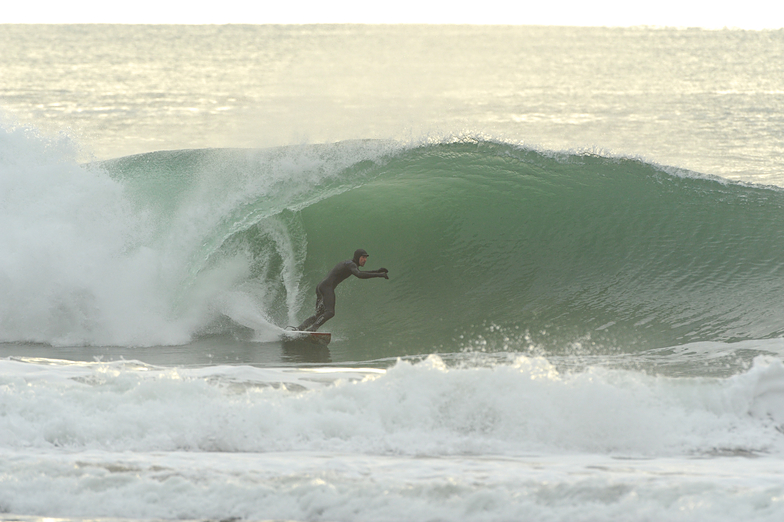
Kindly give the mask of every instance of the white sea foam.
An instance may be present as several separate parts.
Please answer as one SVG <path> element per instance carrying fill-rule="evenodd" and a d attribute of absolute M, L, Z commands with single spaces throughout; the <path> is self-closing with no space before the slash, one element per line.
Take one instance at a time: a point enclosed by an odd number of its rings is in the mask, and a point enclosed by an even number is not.
<path fill-rule="evenodd" d="M 11 460 L 4 454 L 1 472 L 16 477 L 0 490 L 0 504 L 6 509 L 38 516 L 191 519 L 303 520 L 388 521 L 464 520 L 469 521 L 514 520 L 648 520 L 777 521 L 783 513 L 780 462 L 733 457 L 684 461 L 680 459 L 620 460 L 594 455 L 573 455 L 568 459 L 545 455 L 514 457 L 391 457 L 312 452 L 249 454 L 185 454 L 181 453 L 117 454 L 91 451 L 77 454 L 34 454 L 19 452 Z M 0 515 L 0 519 L 18 520 L 12 517 Z"/>
<path fill-rule="evenodd" d="M 85 170 L 73 160 L 70 151 L 59 141 L 43 138 L 26 128 L 0 132 L 2 203 L 0 210 L 0 292 L 4 297 L 0 306 L 0 340 L 45 342 L 54 344 L 119 343 L 133 344 L 148 342 L 144 335 L 151 331 L 161 332 L 159 341 L 183 342 L 189 339 L 170 327 L 162 295 L 161 255 L 149 247 L 150 226 L 144 213 L 136 211 L 125 196 L 123 187 L 99 170 Z"/>
<path fill-rule="evenodd" d="M 780 361 L 759 358 L 748 372 L 726 379 L 661 378 L 628 371 L 592 370 L 560 374 L 544 359 L 519 357 L 510 364 L 449 369 L 437 356 L 417 364 L 401 362 L 386 371 L 348 368 L 286 369 L 248 367 L 160 368 L 134 362 L 69 363 L 46 360 L 0 360 L 0 390 L 3 407 L 0 419 L 0 506 L 4 512 L 66 517 L 293 519 L 302 520 L 515 520 L 529 518 L 563 520 L 605 520 L 648 519 L 775 520 L 784 513 L 781 465 L 784 447 L 775 408 L 784 401 L 784 368 Z"/>
<path fill-rule="evenodd" d="M 784 366 L 777 360 L 758 359 L 748 372 L 726 379 L 654 377 L 637 372 L 592 368 L 579 372 L 560 373 L 544 359 L 519 357 L 513 363 L 479 368 L 447 368 L 437 356 L 418 364 L 403 362 L 384 372 L 365 370 L 328 371 L 259 369 L 250 367 L 216 367 L 207 369 L 159 368 L 125 362 L 55 365 L 9 360 L 0 361 L 5 406 L 0 439 L 5 448 L 65 448 L 76 451 L 87 449 L 110 451 L 341 451 L 379 454 L 440 455 L 487 454 L 512 455 L 529 452 L 584 452 L 637 457 L 710 454 L 714 452 L 778 453 L 784 449 L 781 430 L 784 395 Z"/>

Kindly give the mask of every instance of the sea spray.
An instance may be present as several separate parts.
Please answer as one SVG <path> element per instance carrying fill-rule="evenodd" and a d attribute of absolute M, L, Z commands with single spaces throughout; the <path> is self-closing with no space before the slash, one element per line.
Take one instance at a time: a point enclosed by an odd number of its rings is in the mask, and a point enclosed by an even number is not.
<path fill-rule="evenodd" d="M 349 167 L 361 170 L 365 160 L 383 155 L 388 145 L 296 148 L 259 151 L 183 151 L 127 158 L 101 164 L 79 165 L 62 145 L 30 131 L 7 131 L 2 134 L 4 196 L 2 250 L 6 253 L 2 268 L 2 289 L 8 298 L 0 312 L 3 342 L 37 342 L 58 345 L 129 345 L 184 344 L 199 334 L 211 333 L 228 323 L 229 329 L 274 330 L 293 322 L 303 300 L 300 283 L 307 242 L 294 209 L 358 184 L 362 179 L 334 179 Z"/>
<path fill-rule="evenodd" d="M 3 341 L 29 341 L 59 344 L 146 342 L 134 332 L 140 323 L 167 336 L 161 316 L 167 311 L 161 305 L 158 289 L 160 283 L 155 256 L 147 245 L 149 230 L 146 214 L 134 211 L 126 198 L 123 185 L 101 172 L 83 168 L 72 159 L 71 150 L 60 141 L 43 138 L 30 131 L 19 129 L 0 133 L 2 148 L 2 192 L 0 244 L 2 253 L 0 291 L 4 297 L 0 306 L 0 333 Z M 169 341 L 183 342 L 188 337 L 176 336 Z"/>

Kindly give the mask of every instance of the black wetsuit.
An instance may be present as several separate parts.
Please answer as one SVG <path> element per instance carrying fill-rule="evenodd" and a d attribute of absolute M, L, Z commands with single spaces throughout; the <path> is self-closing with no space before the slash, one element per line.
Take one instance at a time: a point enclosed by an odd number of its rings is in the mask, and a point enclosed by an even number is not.
<path fill-rule="evenodd" d="M 368 253 L 360 249 L 355 252 L 353 259 L 343 261 L 337 264 L 316 288 L 317 301 L 315 314 L 304 321 L 296 330 L 303 331 L 315 331 L 335 315 L 335 287 L 350 276 L 353 275 L 361 279 L 380 278 L 382 277 L 388 279 L 387 270 L 383 268 L 373 271 L 359 271 L 359 257 Z"/>

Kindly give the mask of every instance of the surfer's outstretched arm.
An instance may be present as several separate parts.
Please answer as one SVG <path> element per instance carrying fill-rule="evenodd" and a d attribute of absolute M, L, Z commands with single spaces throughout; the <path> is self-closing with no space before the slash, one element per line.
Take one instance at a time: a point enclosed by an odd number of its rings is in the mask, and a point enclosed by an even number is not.
<path fill-rule="evenodd" d="M 388 280 L 387 271 L 386 269 L 382 269 L 370 271 L 361 271 L 355 264 L 351 263 L 350 270 L 353 275 L 361 279 L 366 279 L 382 277 Z"/>

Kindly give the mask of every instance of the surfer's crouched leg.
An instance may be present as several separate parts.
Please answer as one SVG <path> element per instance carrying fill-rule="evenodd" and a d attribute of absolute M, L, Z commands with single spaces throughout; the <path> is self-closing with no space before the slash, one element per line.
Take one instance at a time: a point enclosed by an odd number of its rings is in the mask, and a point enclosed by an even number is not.
<path fill-rule="evenodd" d="M 315 323 L 319 316 L 318 317 L 318 314 L 312 316 L 307 319 L 297 327 L 298 332 L 299 331 L 304 331 L 308 328 Z"/>
<path fill-rule="evenodd" d="M 327 310 L 320 315 L 310 327 L 306 327 L 307 331 L 315 332 L 326 322 L 333 317 L 335 314 L 333 310 Z"/>
<path fill-rule="evenodd" d="M 317 298 L 316 303 L 316 313 L 307 319 L 296 328 L 300 331 L 304 331 L 308 330 L 311 326 L 315 324 L 317 321 L 327 310 L 325 306 L 323 294 L 318 287 L 316 293 Z M 323 324 L 324 320 L 319 324 Z M 331 314 L 334 315 L 334 310 Z"/>

